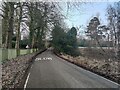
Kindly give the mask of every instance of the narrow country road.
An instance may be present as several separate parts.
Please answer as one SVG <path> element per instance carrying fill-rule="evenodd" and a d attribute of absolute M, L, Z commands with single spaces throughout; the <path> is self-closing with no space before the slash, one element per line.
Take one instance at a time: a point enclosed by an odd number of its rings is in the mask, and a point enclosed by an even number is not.
<path fill-rule="evenodd" d="M 30 73 L 28 75 L 24 88 L 118 88 L 118 85 L 115 83 L 102 77 L 90 72 L 83 69 L 79 67 L 64 60 L 63 60 L 55 55 L 49 50 L 46 51 L 36 57 L 36 59 L 30 70 Z"/>

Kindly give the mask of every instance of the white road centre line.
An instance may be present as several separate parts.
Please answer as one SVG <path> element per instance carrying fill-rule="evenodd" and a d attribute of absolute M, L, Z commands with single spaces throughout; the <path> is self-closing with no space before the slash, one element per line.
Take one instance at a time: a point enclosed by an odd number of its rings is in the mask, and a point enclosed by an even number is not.
<path fill-rule="evenodd" d="M 30 73 L 29 73 L 27 77 L 26 81 L 24 85 L 24 90 L 25 90 L 29 79 Z"/>

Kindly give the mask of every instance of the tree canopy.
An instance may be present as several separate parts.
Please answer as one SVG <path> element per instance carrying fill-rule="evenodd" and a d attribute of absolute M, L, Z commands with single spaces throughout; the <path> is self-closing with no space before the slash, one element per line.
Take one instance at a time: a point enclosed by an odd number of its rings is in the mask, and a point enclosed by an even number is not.
<path fill-rule="evenodd" d="M 54 48 L 54 50 L 60 53 L 61 52 L 74 56 L 78 56 L 80 54 L 77 48 L 78 48 L 76 36 L 77 35 L 77 31 L 75 27 L 73 27 L 66 33 L 64 29 L 59 26 L 55 26 L 52 32 L 52 36 L 53 36 L 52 40 L 52 44 Z"/>

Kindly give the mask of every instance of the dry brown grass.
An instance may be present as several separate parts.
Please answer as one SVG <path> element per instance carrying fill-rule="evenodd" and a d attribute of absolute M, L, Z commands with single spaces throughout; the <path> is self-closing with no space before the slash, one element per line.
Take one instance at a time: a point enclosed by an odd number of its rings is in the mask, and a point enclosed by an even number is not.
<path fill-rule="evenodd" d="M 75 57 L 74 57 L 64 54 L 63 54 L 59 56 L 67 60 L 68 61 L 69 61 L 88 70 L 92 71 L 105 77 L 114 81 L 118 83 L 120 83 L 120 73 L 119 69 L 120 61 L 116 60 L 115 59 L 115 58 L 110 55 L 114 53 L 113 52 L 111 49 L 110 51 L 108 50 L 105 51 L 110 53 L 108 58 L 107 54 L 106 56 L 104 52 L 99 49 L 95 50 L 97 49 L 80 49 L 81 52 L 83 56 Z"/>

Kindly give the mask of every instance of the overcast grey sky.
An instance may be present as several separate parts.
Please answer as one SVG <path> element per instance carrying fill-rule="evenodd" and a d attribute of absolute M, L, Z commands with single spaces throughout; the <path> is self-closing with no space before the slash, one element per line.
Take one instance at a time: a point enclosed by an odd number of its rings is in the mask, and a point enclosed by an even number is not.
<path fill-rule="evenodd" d="M 65 21 L 69 27 L 74 26 L 72 25 L 77 26 L 84 25 L 85 27 L 86 23 L 87 25 L 89 21 L 92 17 L 96 16 L 99 16 L 99 20 L 100 19 L 102 24 L 107 24 L 106 19 L 107 21 L 106 13 L 106 9 L 109 4 L 114 4 L 114 2 L 94 2 L 92 3 L 88 3 L 82 4 L 79 10 L 79 11 L 76 9 L 74 9 L 68 12 L 68 15 L 66 16 L 67 18 Z M 67 12 L 65 10 L 65 16 Z"/>
<path fill-rule="evenodd" d="M 68 18 L 66 19 L 65 20 L 65 21 L 68 27 L 71 28 L 73 26 L 78 27 L 82 25 L 85 27 L 89 22 L 89 20 L 93 17 L 97 15 L 99 15 L 99 19 L 100 19 L 102 24 L 107 24 L 106 19 L 107 21 L 107 17 L 105 16 L 106 14 L 106 9 L 109 4 L 114 4 L 114 2 L 113 2 L 114 0 L 104 0 L 105 1 L 106 1 L 108 2 L 103 2 L 103 1 L 103 0 L 100 1 L 101 0 L 97 0 L 100 2 L 93 2 L 96 0 L 92 0 L 91 4 L 90 2 L 86 2 L 86 3 L 80 5 L 79 10 L 75 8 L 70 9 L 67 13 L 67 8 L 64 2 L 60 2 L 63 8 L 63 12 L 62 10 L 63 14 Z M 71 0 L 71 4 L 72 2 L 72 1 L 74 2 L 75 0 Z M 116 1 L 117 1 L 119 0 L 115 0 L 115 2 Z M 11 1 L 13 0 L 9 0 Z M 21 0 L 23 1 L 25 0 Z M 46 0 L 42 0 L 44 1 Z M 52 0 L 48 0 L 50 1 Z M 86 0 L 88 1 L 90 0 Z"/>
<path fill-rule="evenodd" d="M 80 28 L 79 32 L 83 34 L 82 35 L 86 34 L 83 32 L 85 31 L 84 27 L 86 27 L 92 17 L 96 16 L 100 16 L 99 17 L 101 24 L 105 24 L 106 26 L 107 22 L 107 18 L 106 13 L 107 6 L 111 4 L 112 5 L 115 3 L 113 2 L 98 2 L 86 3 L 88 2 L 85 3 L 80 5 L 79 10 L 75 8 L 71 9 L 67 12 L 67 7 L 64 6 L 66 6 L 65 3 L 62 3 L 63 9 L 63 14 L 68 18 L 66 19 L 65 20 L 65 21 L 68 27 L 71 28 L 73 26 L 78 27 L 83 26 L 83 28 Z"/>

